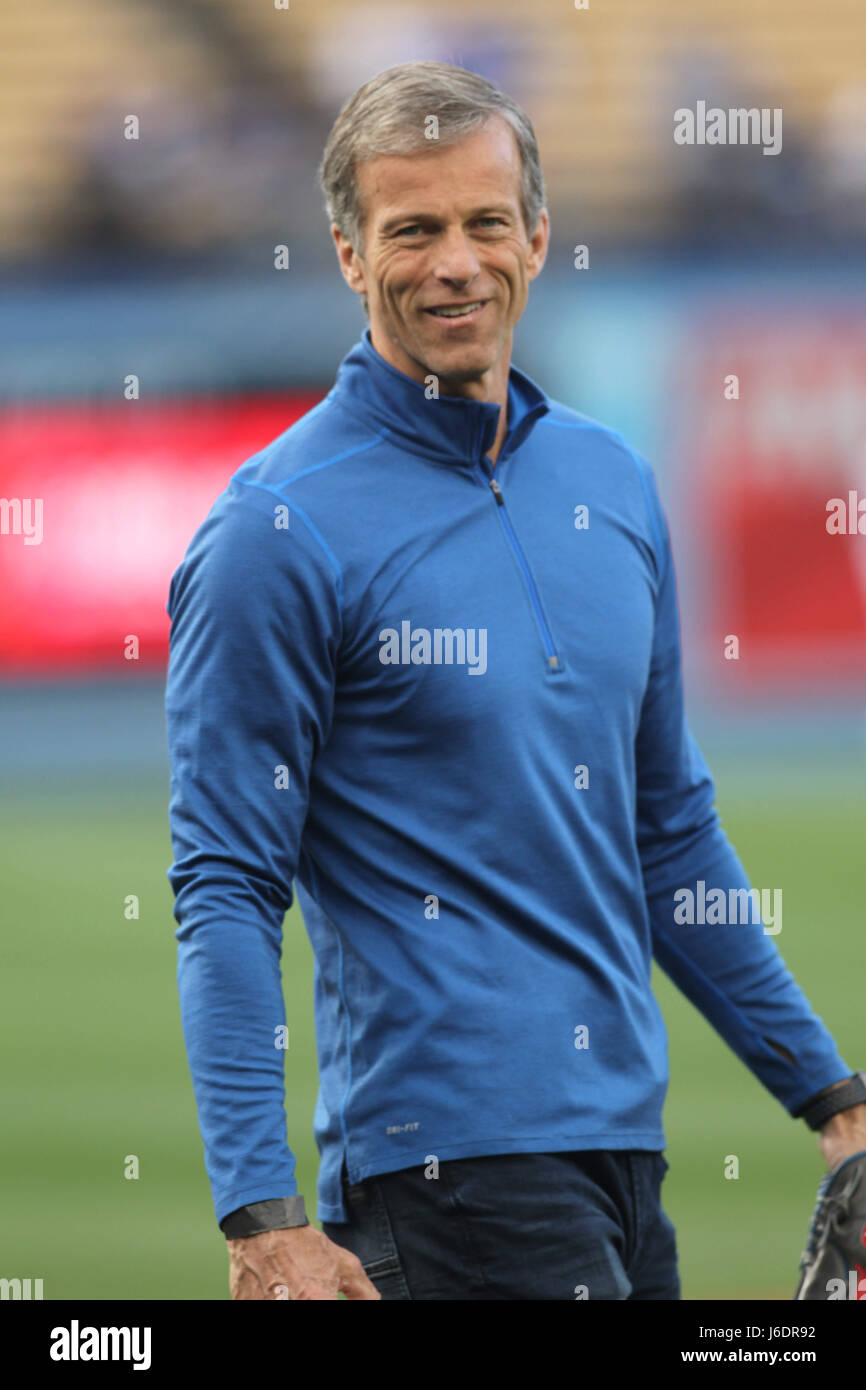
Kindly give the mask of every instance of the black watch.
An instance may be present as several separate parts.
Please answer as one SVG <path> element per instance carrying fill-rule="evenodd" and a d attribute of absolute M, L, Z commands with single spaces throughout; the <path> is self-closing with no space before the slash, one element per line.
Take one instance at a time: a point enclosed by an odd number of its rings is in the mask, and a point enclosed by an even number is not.
<path fill-rule="evenodd" d="M 301 1195 L 275 1199 L 270 1199 L 244 1206 L 224 1217 L 219 1226 L 228 1240 L 260 1234 L 269 1230 L 290 1228 L 310 1224 L 305 1213 L 304 1199 Z"/>
<path fill-rule="evenodd" d="M 795 1114 L 795 1118 L 804 1118 L 812 1130 L 817 1131 L 834 1115 L 861 1103 L 866 1103 L 866 1071 L 861 1070 L 854 1074 L 843 1084 L 801 1106 Z"/>

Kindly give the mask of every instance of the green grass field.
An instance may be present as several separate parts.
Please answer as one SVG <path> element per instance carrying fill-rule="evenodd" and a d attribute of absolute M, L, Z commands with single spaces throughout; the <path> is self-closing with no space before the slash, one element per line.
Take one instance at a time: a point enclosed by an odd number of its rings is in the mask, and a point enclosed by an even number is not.
<path fill-rule="evenodd" d="M 226 1245 L 214 1222 L 179 1023 L 171 897 L 164 871 L 171 860 L 163 784 L 89 785 L 56 780 L 8 788 L 0 818 L 0 863 L 5 927 L 3 1113 L 0 1159 L 0 1276 L 43 1278 L 46 1299 L 226 1299 Z M 670 1033 L 671 1086 L 665 1115 L 670 1167 L 664 1202 L 678 1229 L 684 1298 L 789 1298 L 822 1164 L 815 1137 L 781 1108 L 663 976 L 655 981 Z M 862 1035 L 864 965 L 863 795 L 858 769 L 833 771 L 798 760 L 790 770 L 775 762 L 738 768 L 712 759 L 724 823 L 755 884 L 783 887 L 784 925 L 776 943 L 851 1066 L 866 1065 Z M 285 922 L 284 981 L 292 1041 L 287 1056 L 289 1132 L 298 1158 L 299 1189 L 313 1199 L 318 1156 L 310 1134 L 316 1090 L 310 949 L 296 909 Z M 124 919 L 124 898 L 139 895 L 140 920 Z M 727 1154 L 739 1157 L 739 1180 L 723 1178 Z M 140 1179 L 124 1179 L 126 1155 L 139 1158 Z"/>

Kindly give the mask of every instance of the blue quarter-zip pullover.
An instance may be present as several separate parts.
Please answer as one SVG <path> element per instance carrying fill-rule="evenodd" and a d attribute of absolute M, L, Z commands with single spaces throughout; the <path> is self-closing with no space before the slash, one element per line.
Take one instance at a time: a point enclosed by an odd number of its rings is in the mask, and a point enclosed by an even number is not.
<path fill-rule="evenodd" d="M 239 470 L 198 531 L 170 586 L 171 648 L 167 695 L 180 1003 L 217 1219 L 248 1203 L 297 1193 L 284 1109 L 280 952 L 282 919 L 296 892 L 315 954 L 315 1013 L 321 1087 L 313 1126 L 321 1153 L 318 1218 L 343 1221 L 342 1162 L 351 1181 L 429 1161 L 496 1153 L 665 1147 L 661 1113 L 668 1079 L 665 1027 L 649 983 L 652 954 L 788 1111 L 850 1073 L 760 921 L 683 923 L 682 895 L 750 888 L 715 813 L 713 781 L 684 719 L 677 599 L 668 530 L 650 466 L 612 430 L 555 402 L 517 368 L 510 370 L 506 436 L 494 471 L 488 456 L 500 413 L 497 404 L 442 396 L 391 367 L 373 348 L 368 330 L 344 360 L 328 397 Z"/>

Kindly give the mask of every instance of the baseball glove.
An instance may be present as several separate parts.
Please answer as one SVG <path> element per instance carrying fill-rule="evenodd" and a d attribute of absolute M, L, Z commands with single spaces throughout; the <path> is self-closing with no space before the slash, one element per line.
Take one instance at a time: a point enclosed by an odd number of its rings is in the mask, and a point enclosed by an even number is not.
<path fill-rule="evenodd" d="M 794 1300 L 819 1301 L 846 1299 L 866 1301 L 866 1150 L 862 1150 L 843 1161 L 838 1167 L 824 1175 L 819 1185 L 805 1248 L 800 1264 L 800 1277 Z"/>

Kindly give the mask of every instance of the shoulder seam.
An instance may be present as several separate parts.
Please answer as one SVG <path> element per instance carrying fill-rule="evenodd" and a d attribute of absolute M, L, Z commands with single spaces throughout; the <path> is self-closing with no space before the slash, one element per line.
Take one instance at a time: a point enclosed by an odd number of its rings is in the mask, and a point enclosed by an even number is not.
<path fill-rule="evenodd" d="M 644 467 L 642 467 L 637 454 L 625 442 L 621 440 L 633 461 L 639 478 L 657 551 L 659 572 L 661 573 L 662 561 L 664 554 L 664 545 L 663 538 L 658 528 Z"/>
<path fill-rule="evenodd" d="M 289 476 L 273 486 L 280 488 L 286 487 L 302 478 L 352 456 L 371 448 L 389 436 L 391 432 L 389 428 L 385 427 L 380 431 L 362 444 L 355 445 L 337 454 L 319 462 L 311 465 L 297 473 Z"/>
<path fill-rule="evenodd" d="M 617 432 L 599 422 L 590 419 L 570 421 L 553 419 L 549 413 L 539 418 L 537 424 L 545 424 L 560 428 L 580 430 L 588 430 L 592 429 L 615 435 Z"/>
<path fill-rule="evenodd" d="M 650 466 L 628 442 L 620 431 L 611 428 L 606 431 L 621 447 L 631 460 L 638 476 L 647 512 L 651 532 L 656 550 L 656 561 L 659 578 L 661 578 L 664 553 L 664 543 L 662 535 L 659 530 L 650 493 L 646 473 Z"/>
<path fill-rule="evenodd" d="M 579 430 L 595 430 L 603 433 L 620 446 L 631 460 L 638 476 L 648 517 L 650 530 L 655 545 L 657 573 L 661 578 L 664 553 L 664 542 L 658 526 L 645 472 L 650 466 L 638 453 L 628 442 L 621 432 L 600 422 L 589 419 L 582 421 L 561 421 L 545 416 L 538 422 L 550 424 L 555 427 Z"/>
<path fill-rule="evenodd" d="M 306 512 L 295 503 L 288 504 L 284 495 L 278 491 L 276 487 L 259 481 L 242 479 L 235 474 L 232 481 L 244 486 L 266 491 L 290 508 L 290 513 L 298 515 L 333 569 L 336 578 L 338 602 L 341 612 L 343 605 L 343 580 L 342 569 L 336 556 Z"/>

